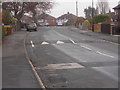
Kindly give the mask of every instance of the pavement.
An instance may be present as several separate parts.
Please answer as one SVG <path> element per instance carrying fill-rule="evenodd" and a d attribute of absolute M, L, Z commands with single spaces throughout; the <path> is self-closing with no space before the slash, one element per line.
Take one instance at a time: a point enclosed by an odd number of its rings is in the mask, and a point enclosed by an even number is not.
<path fill-rule="evenodd" d="M 93 32 L 90 30 L 80 30 L 78 29 L 74 30 L 74 28 L 70 27 L 71 30 L 79 33 L 82 34 L 90 36 L 104 40 L 111 41 L 109 42 L 119 43 L 120 45 L 120 43 L 119 39 L 120 35 L 114 35 L 106 34 L 99 32 Z"/>
<path fill-rule="evenodd" d="M 20 30 L 22 31 L 18 31 L 10 35 L 5 37 L 4 40 L 4 42 L 2 44 L 2 88 L 39 88 L 39 87 L 38 83 L 30 66 L 26 58 L 24 48 L 24 44 L 23 42 L 25 37 L 26 31 Z"/>

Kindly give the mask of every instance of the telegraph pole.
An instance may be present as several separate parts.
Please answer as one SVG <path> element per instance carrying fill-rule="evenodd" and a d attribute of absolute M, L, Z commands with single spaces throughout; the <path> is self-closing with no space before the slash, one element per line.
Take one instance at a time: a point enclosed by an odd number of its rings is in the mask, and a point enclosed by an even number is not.
<path fill-rule="evenodd" d="M 77 0 L 76 1 L 76 15 L 78 18 L 78 4 Z"/>

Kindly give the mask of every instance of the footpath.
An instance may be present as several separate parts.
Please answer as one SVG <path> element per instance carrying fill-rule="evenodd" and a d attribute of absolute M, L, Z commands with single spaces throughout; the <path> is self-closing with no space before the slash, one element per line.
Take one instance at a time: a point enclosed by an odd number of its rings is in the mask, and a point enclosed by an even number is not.
<path fill-rule="evenodd" d="M 4 38 L 2 45 L 2 88 L 40 88 L 37 81 L 31 68 L 25 56 L 24 47 L 24 40 L 26 32 L 27 31 L 20 30 L 22 31 L 18 31 Z"/>
<path fill-rule="evenodd" d="M 89 30 L 82 30 L 78 29 L 74 30 L 74 28 L 71 28 L 71 30 L 76 32 L 82 34 L 94 37 L 95 38 L 101 39 L 106 41 L 120 44 L 120 38 L 119 40 L 120 36 L 120 35 L 113 35 L 101 33 L 95 32 L 93 32 Z"/>

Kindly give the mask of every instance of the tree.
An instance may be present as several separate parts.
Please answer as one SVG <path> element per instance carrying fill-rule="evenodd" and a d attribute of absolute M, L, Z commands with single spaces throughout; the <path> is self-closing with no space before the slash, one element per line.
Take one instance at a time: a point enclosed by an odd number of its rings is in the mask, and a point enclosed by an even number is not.
<path fill-rule="evenodd" d="M 70 26 L 68 25 L 74 25 L 75 24 L 75 20 L 71 19 L 67 21 L 66 25 Z"/>
<path fill-rule="evenodd" d="M 52 9 L 52 4 L 53 6 L 52 2 L 48 1 L 50 0 L 46 0 L 43 2 L 3 2 L 2 6 L 4 10 L 7 10 L 11 12 L 13 16 L 19 20 L 20 22 L 20 20 L 24 14 L 25 13 L 32 12 L 33 17 L 35 22 L 36 22 L 36 18 L 35 17 L 37 13 L 37 11 L 42 12 L 50 9 L 51 7 Z"/>
<path fill-rule="evenodd" d="M 98 5 L 99 13 L 102 14 L 106 14 L 109 10 L 109 5 L 107 0 L 98 0 L 97 7 Z"/>
<path fill-rule="evenodd" d="M 86 19 L 92 18 L 92 12 L 93 10 L 93 15 L 95 15 L 96 10 L 95 12 L 96 9 L 91 7 L 90 5 L 88 8 L 84 9 Z"/>
<path fill-rule="evenodd" d="M 10 12 L 3 10 L 2 13 L 3 11 L 2 16 L 2 21 L 4 24 L 8 24 L 12 22 L 11 21 L 12 17 L 11 18 Z"/>
<path fill-rule="evenodd" d="M 109 15 L 105 14 L 100 14 L 93 17 L 93 22 L 96 24 L 101 23 L 105 24 L 109 24 L 110 23 L 110 19 Z"/>
<path fill-rule="evenodd" d="M 7 11 L 11 12 L 12 15 L 19 20 L 21 19 L 23 14 L 25 13 L 25 3 L 15 2 L 3 2 L 2 6 L 3 10 L 7 10 Z"/>
<path fill-rule="evenodd" d="M 33 13 L 33 18 L 35 22 L 37 22 L 37 17 L 36 16 L 40 14 L 42 14 L 45 13 L 46 11 L 49 11 L 51 9 L 54 3 L 49 1 L 46 1 L 46 2 L 39 2 L 39 3 L 34 2 L 34 5 L 33 5 L 33 2 L 31 2 L 29 4 L 30 5 L 29 7 L 30 7 L 31 9 L 30 10 Z M 34 9 L 31 8 L 32 5 L 33 5 Z M 36 6 L 35 5 L 36 5 Z M 35 6 L 35 7 L 34 6 Z"/>

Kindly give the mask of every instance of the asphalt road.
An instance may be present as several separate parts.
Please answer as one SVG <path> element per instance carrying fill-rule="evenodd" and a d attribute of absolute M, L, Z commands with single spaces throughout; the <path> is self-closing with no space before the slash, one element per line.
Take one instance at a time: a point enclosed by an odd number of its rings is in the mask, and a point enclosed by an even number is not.
<path fill-rule="evenodd" d="M 28 35 L 26 41 L 26 47 L 28 54 L 28 55 L 38 74 L 40 76 L 45 87 L 50 88 L 117 88 L 118 86 L 118 44 L 98 38 L 96 35 L 87 35 L 82 33 L 88 32 L 74 28 L 68 27 L 40 27 L 37 32 L 31 31 L 33 32 L 27 32 Z"/>

